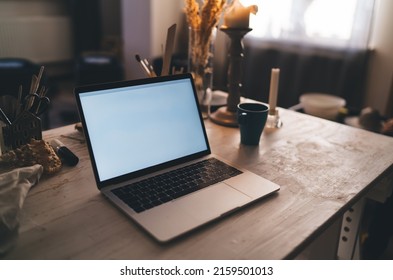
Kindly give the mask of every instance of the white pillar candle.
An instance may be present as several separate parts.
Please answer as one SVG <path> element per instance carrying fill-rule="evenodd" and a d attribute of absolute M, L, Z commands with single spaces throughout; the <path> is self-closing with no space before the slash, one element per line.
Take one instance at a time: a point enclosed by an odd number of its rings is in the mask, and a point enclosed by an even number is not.
<path fill-rule="evenodd" d="M 256 14 L 258 8 L 256 5 L 252 5 L 247 7 L 245 7 L 237 0 L 235 0 L 231 6 L 228 9 L 225 15 L 224 16 L 224 26 L 228 28 L 249 28 L 249 14 L 251 13 Z"/>
<path fill-rule="evenodd" d="M 277 101 L 278 89 L 279 77 L 280 69 L 276 68 L 273 68 L 271 72 L 270 90 L 269 95 L 269 113 L 270 115 L 274 115 L 275 114 Z"/>

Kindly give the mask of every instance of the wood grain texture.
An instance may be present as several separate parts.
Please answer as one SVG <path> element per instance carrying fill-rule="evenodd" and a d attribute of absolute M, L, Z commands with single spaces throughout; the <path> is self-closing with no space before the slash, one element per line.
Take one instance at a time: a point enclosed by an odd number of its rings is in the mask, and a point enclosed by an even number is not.
<path fill-rule="evenodd" d="M 223 127 L 206 120 L 206 127 L 213 152 L 280 185 L 281 189 L 278 193 L 255 203 L 227 217 L 209 224 L 168 244 L 159 244 L 106 200 L 97 190 L 85 144 L 59 135 L 78 136 L 72 125 L 44 132 L 44 137 L 47 141 L 56 136 L 81 159 L 76 167 L 63 167 L 62 171 L 54 176 L 42 178 L 38 185 L 32 188 L 26 200 L 22 213 L 19 239 L 16 248 L 3 258 L 10 259 L 274 259 L 293 258 L 330 225 L 334 223 L 354 203 L 372 189 L 377 188 L 381 181 L 393 180 L 393 138 L 380 135 L 291 111 L 280 109 L 284 126 L 276 130 L 265 130 L 259 146 L 253 147 L 240 145 L 239 129 Z"/>

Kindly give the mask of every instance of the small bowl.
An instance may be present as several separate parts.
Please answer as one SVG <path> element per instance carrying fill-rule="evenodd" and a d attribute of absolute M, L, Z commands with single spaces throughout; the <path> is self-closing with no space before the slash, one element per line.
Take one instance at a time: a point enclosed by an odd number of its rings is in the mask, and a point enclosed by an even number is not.
<path fill-rule="evenodd" d="M 346 101 L 342 98 L 337 96 L 321 93 L 307 93 L 300 96 L 300 103 L 305 113 L 322 118 L 330 120 L 336 120 L 340 109 L 346 105 Z"/>

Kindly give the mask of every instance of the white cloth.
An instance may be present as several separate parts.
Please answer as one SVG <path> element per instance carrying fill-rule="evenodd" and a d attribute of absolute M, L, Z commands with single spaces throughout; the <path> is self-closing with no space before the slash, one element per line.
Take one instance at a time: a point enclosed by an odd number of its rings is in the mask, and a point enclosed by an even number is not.
<path fill-rule="evenodd" d="M 23 206 L 25 199 L 30 188 L 38 182 L 43 172 L 43 167 L 37 164 L 33 166 L 14 169 L 14 170 L 0 174 L 0 255 L 5 254 L 8 250 L 12 248 L 17 238 L 19 225 L 19 213 Z"/>

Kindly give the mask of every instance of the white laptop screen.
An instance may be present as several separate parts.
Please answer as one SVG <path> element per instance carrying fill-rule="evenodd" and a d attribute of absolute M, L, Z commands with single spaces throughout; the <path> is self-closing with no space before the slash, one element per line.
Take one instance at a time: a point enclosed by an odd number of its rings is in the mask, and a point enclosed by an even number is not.
<path fill-rule="evenodd" d="M 95 162 L 97 174 L 100 182 L 133 172 L 207 150 L 208 146 L 199 114 L 191 82 L 189 78 L 115 88 L 79 93 L 80 103 Z"/>

